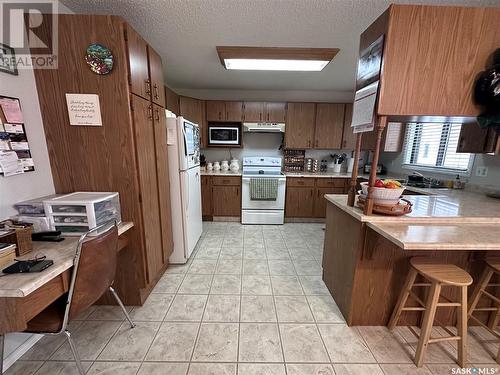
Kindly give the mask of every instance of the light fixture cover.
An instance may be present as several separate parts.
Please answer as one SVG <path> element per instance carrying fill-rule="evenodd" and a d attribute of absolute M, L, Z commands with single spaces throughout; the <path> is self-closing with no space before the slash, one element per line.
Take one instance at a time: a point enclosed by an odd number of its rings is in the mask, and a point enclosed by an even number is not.
<path fill-rule="evenodd" d="M 221 63 L 226 69 L 243 70 L 259 70 L 282 71 L 321 71 L 334 57 L 338 53 L 339 49 L 333 48 L 304 48 L 270 47 L 223 47 L 217 46 L 217 50 Z"/>

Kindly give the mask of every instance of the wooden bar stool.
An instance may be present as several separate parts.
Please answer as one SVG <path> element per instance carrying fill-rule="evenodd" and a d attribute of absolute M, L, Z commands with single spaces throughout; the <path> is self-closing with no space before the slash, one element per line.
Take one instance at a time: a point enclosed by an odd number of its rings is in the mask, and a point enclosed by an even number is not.
<path fill-rule="evenodd" d="M 414 361 L 418 368 L 423 365 L 423 358 L 429 344 L 444 341 L 459 341 L 457 362 L 461 367 L 465 367 L 467 359 L 466 349 L 467 345 L 467 287 L 472 284 L 472 277 L 464 270 L 454 265 L 433 263 L 431 259 L 421 258 L 411 258 L 410 263 L 410 270 L 387 327 L 392 331 L 397 323 L 402 311 L 424 311 L 419 339 Z M 457 307 L 457 335 L 445 328 L 450 335 L 446 337 L 430 338 L 436 311 L 438 307 Z M 454 286 L 460 288 L 460 302 L 453 302 L 442 296 L 445 301 L 440 303 L 440 294 L 442 286 Z M 430 287 L 427 298 L 425 303 L 412 291 L 412 287 Z M 421 306 L 411 307 L 404 307 L 410 295 Z M 424 283 L 415 283 L 416 278 L 419 274 L 429 281 Z"/>
<path fill-rule="evenodd" d="M 499 339 L 500 339 L 500 335 L 496 330 L 496 329 L 500 315 L 500 299 L 490 292 L 485 289 L 500 286 L 498 283 L 491 283 L 491 280 L 494 275 L 500 275 L 500 259 L 495 260 L 486 260 L 486 267 L 481 276 L 479 281 L 474 289 L 471 298 L 471 302 L 468 311 L 468 318 L 473 320 L 486 329 Z M 473 313 L 478 311 L 489 312 L 489 317 L 487 325 L 473 315 Z M 482 307 L 478 308 L 477 305 L 482 296 L 486 297 L 493 302 L 493 306 L 487 307 Z M 500 348 L 499 348 L 496 359 L 497 363 L 500 363 Z"/>

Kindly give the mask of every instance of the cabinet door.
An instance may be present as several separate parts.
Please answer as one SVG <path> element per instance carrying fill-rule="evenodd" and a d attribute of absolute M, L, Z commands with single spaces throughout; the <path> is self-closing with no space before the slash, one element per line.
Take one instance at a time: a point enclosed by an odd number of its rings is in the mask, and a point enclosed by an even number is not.
<path fill-rule="evenodd" d="M 166 86 L 165 87 L 166 108 L 175 114 L 179 116 L 180 115 L 179 102 L 179 97 L 176 93 Z"/>
<path fill-rule="evenodd" d="M 201 119 L 199 123 L 200 137 L 200 148 L 204 148 L 208 147 L 208 122 L 206 118 L 206 101 L 200 99 L 199 104 L 199 105 L 201 113 Z"/>
<path fill-rule="evenodd" d="M 132 28 L 127 23 L 126 34 L 126 39 L 128 48 L 129 72 L 129 83 L 131 88 L 131 92 L 146 99 L 151 99 L 151 83 L 149 78 L 148 61 L 148 53 L 147 44 L 143 38 Z"/>
<path fill-rule="evenodd" d="M 212 186 L 213 216 L 241 216 L 241 186 Z"/>
<path fill-rule="evenodd" d="M 162 241 L 163 255 L 163 264 L 167 263 L 170 256 L 173 250 L 173 239 L 172 228 L 171 205 L 169 177 L 167 145 L 167 135 L 165 111 L 164 108 L 158 105 L 153 105 L 154 117 L 154 132 L 155 142 L 156 164 L 158 187 L 158 193 L 160 216 L 160 221 Z"/>
<path fill-rule="evenodd" d="M 152 105 L 149 101 L 134 95 L 131 95 L 135 142 L 139 181 L 141 209 L 142 213 L 144 237 L 146 252 L 147 270 L 148 282 L 152 282 L 164 264 L 164 258 L 160 225 L 160 214 L 158 188 L 157 169 L 156 163 L 157 157 L 155 149 L 155 133 L 153 127 L 153 110 Z"/>
<path fill-rule="evenodd" d="M 285 212 L 285 217 L 295 217 L 306 218 L 313 217 L 314 201 L 314 195 L 315 187 L 291 187 L 287 185 L 286 193 Z"/>
<path fill-rule="evenodd" d="M 493 130 L 480 128 L 478 124 L 474 123 L 462 124 L 459 140 L 457 147 L 457 152 L 470 153 L 490 153 L 495 152 L 498 137 Z"/>
<path fill-rule="evenodd" d="M 217 101 L 210 100 L 206 101 L 206 115 L 207 121 L 224 121 L 226 116 L 225 109 L 225 102 L 223 101 Z"/>
<path fill-rule="evenodd" d="M 148 52 L 150 72 L 151 86 L 151 91 L 152 101 L 156 104 L 162 107 L 166 107 L 165 106 L 164 76 L 162 63 L 160 55 L 150 46 L 148 46 Z"/>
<path fill-rule="evenodd" d="M 341 149 L 342 145 L 342 137 L 344 122 L 344 104 L 318 103 L 316 107 L 315 136 L 314 147 L 320 149 Z"/>
<path fill-rule="evenodd" d="M 287 118 L 285 130 L 285 143 L 287 148 L 294 149 L 305 149 L 312 148 L 313 144 L 315 115 L 315 103 L 288 103 Z"/>
<path fill-rule="evenodd" d="M 323 195 L 328 194 L 344 194 L 344 187 L 322 187 L 316 189 L 316 195 L 314 205 L 314 217 L 318 218 L 322 218 L 326 217 L 326 208 L 327 202 Z"/>
<path fill-rule="evenodd" d="M 244 102 L 244 112 L 243 121 L 248 122 L 264 122 L 265 103 L 263 102 Z"/>
<path fill-rule="evenodd" d="M 212 215 L 212 190 L 211 177 L 206 175 L 201 177 L 201 184 L 202 206 L 202 216 L 205 217 L 211 217 Z"/>
<path fill-rule="evenodd" d="M 267 102 L 265 106 L 266 112 L 265 110 L 266 116 L 265 121 L 269 122 L 270 123 L 285 123 L 286 117 L 286 103 L 271 102 Z"/>
<path fill-rule="evenodd" d="M 243 103 L 239 101 L 228 101 L 226 102 L 225 103 L 225 119 L 226 121 L 237 122 L 241 122 L 243 118 Z"/>
<path fill-rule="evenodd" d="M 345 112 L 343 124 L 342 149 L 354 150 L 356 146 L 356 140 L 357 136 L 353 132 L 351 125 L 352 121 L 353 105 L 349 103 L 345 105 Z"/>

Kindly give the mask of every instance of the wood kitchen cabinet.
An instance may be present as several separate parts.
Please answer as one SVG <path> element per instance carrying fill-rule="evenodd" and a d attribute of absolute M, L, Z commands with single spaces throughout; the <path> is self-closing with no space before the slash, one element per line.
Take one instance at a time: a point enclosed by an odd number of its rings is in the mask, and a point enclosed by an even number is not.
<path fill-rule="evenodd" d="M 310 218 L 314 216 L 314 197 L 315 187 L 302 187 L 288 186 L 287 184 L 285 207 L 285 216 L 287 217 L 294 218 L 298 217 L 303 218 Z"/>
<path fill-rule="evenodd" d="M 208 144 L 208 139 L 207 141 L 208 133 L 206 119 L 206 114 L 205 101 L 189 97 L 183 96 L 179 96 L 179 109 L 180 115 L 190 121 L 195 123 L 199 125 L 200 131 L 200 144 L 201 148 L 206 148 Z"/>
<path fill-rule="evenodd" d="M 341 149 L 354 150 L 356 146 L 356 140 L 357 136 L 354 134 L 351 126 L 352 122 L 353 104 L 347 103 L 345 106 L 345 111 L 343 124 L 342 145 Z"/>
<path fill-rule="evenodd" d="M 156 65 L 156 71 L 161 72 L 161 60 L 154 57 L 148 62 L 148 44 L 121 17 L 89 15 L 59 15 L 59 57 L 66 64 L 60 64 L 58 69 L 38 69 L 34 71 L 47 144 L 50 150 L 50 163 L 56 193 L 66 193 L 72 191 L 106 191 L 119 193 L 122 220 L 134 222 L 134 227 L 128 232 L 129 245 L 118 254 L 115 287 L 126 305 L 142 305 L 168 265 L 168 258 L 173 249 L 171 226 L 170 201 L 164 108 L 151 100 L 150 64 Z M 67 92 L 80 93 L 94 93 L 99 95 L 103 127 L 69 127 L 65 98 Z M 97 75 L 89 69 L 74 69 L 82 64 L 81 52 L 94 42 L 97 34 L 101 43 L 109 48 L 119 58 L 115 59 L 112 73 L 105 76 Z M 50 30 L 41 28 L 43 40 L 50 40 Z M 101 302 L 112 304 L 114 300 L 106 295 Z"/>
<path fill-rule="evenodd" d="M 285 123 L 286 119 L 287 105 L 286 103 L 274 102 L 265 102 L 265 116 L 264 120 L 269 123 Z"/>
<path fill-rule="evenodd" d="M 404 132 L 405 128 L 404 124 L 400 123 L 394 123 L 390 122 L 385 128 L 382 134 L 381 143 L 381 151 L 386 152 L 401 152 L 403 144 Z M 376 131 L 372 131 L 370 132 L 366 132 L 362 134 L 361 150 L 370 151 L 375 150 L 376 142 Z"/>
<path fill-rule="evenodd" d="M 212 208 L 213 216 L 237 217 L 241 216 L 241 177 L 233 176 L 212 176 Z"/>
<path fill-rule="evenodd" d="M 481 129 L 477 123 L 471 123 L 469 124 L 463 124 L 461 130 L 456 152 L 467 153 L 500 153 L 500 141 L 498 136 L 493 129 Z"/>
<path fill-rule="evenodd" d="M 213 213 L 212 210 L 212 187 L 211 176 L 206 175 L 202 175 L 201 180 L 201 190 L 202 210 L 202 214 L 203 220 L 212 220 Z"/>
<path fill-rule="evenodd" d="M 179 102 L 179 95 L 172 90 L 166 86 L 165 87 L 165 91 L 166 109 L 179 116 L 180 115 Z"/>
<path fill-rule="evenodd" d="M 148 57 L 150 73 L 151 87 L 151 96 L 153 103 L 154 103 L 162 107 L 166 106 L 165 102 L 164 77 L 162 62 L 160 56 L 152 47 L 148 45 Z"/>
<path fill-rule="evenodd" d="M 285 131 L 285 142 L 286 148 L 293 149 L 308 149 L 313 148 L 313 144 L 315 128 L 316 107 L 316 103 L 288 103 L 287 108 L 287 119 Z"/>
<path fill-rule="evenodd" d="M 285 123 L 286 119 L 287 105 L 286 103 L 276 102 L 244 102 L 243 121 L 248 122 L 256 122 L 279 123 Z"/>
<path fill-rule="evenodd" d="M 206 117 L 207 121 L 211 121 L 215 122 L 219 121 L 224 122 L 241 122 L 243 118 L 243 102 L 239 101 L 218 101 L 210 100 L 206 102 Z"/>
<path fill-rule="evenodd" d="M 342 135 L 344 126 L 345 104 L 323 103 L 317 103 L 316 106 L 315 133 L 314 148 L 323 149 L 342 149 Z"/>

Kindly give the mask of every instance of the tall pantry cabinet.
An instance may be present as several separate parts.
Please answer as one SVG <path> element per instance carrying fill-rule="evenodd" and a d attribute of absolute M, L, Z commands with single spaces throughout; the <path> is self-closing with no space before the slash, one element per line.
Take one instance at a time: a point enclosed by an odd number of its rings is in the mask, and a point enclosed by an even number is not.
<path fill-rule="evenodd" d="M 63 193 L 74 191 L 119 191 L 123 221 L 134 221 L 134 228 L 129 234 L 129 245 L 119 253 L 115 285 L 125 303 L 131 305 L 142 304 L 168 265 L 168 259 L 173 249 L 171 221 L 165 118 L 165 98 L 161 57 L 122 18 L 114 16 L 72 15 L 59 15 L 59 69 L 36 69 L 35 75 L 56 192 Z M 103 126 L 71 126 L 69 122 L 65 93 L 80 94 L 98 94 Z M 95 42 L 110 49 L 114 59 L 113 69 L 108 75 L 98 75 L 91 71 L 84 59 L 86 48 Z"/>

